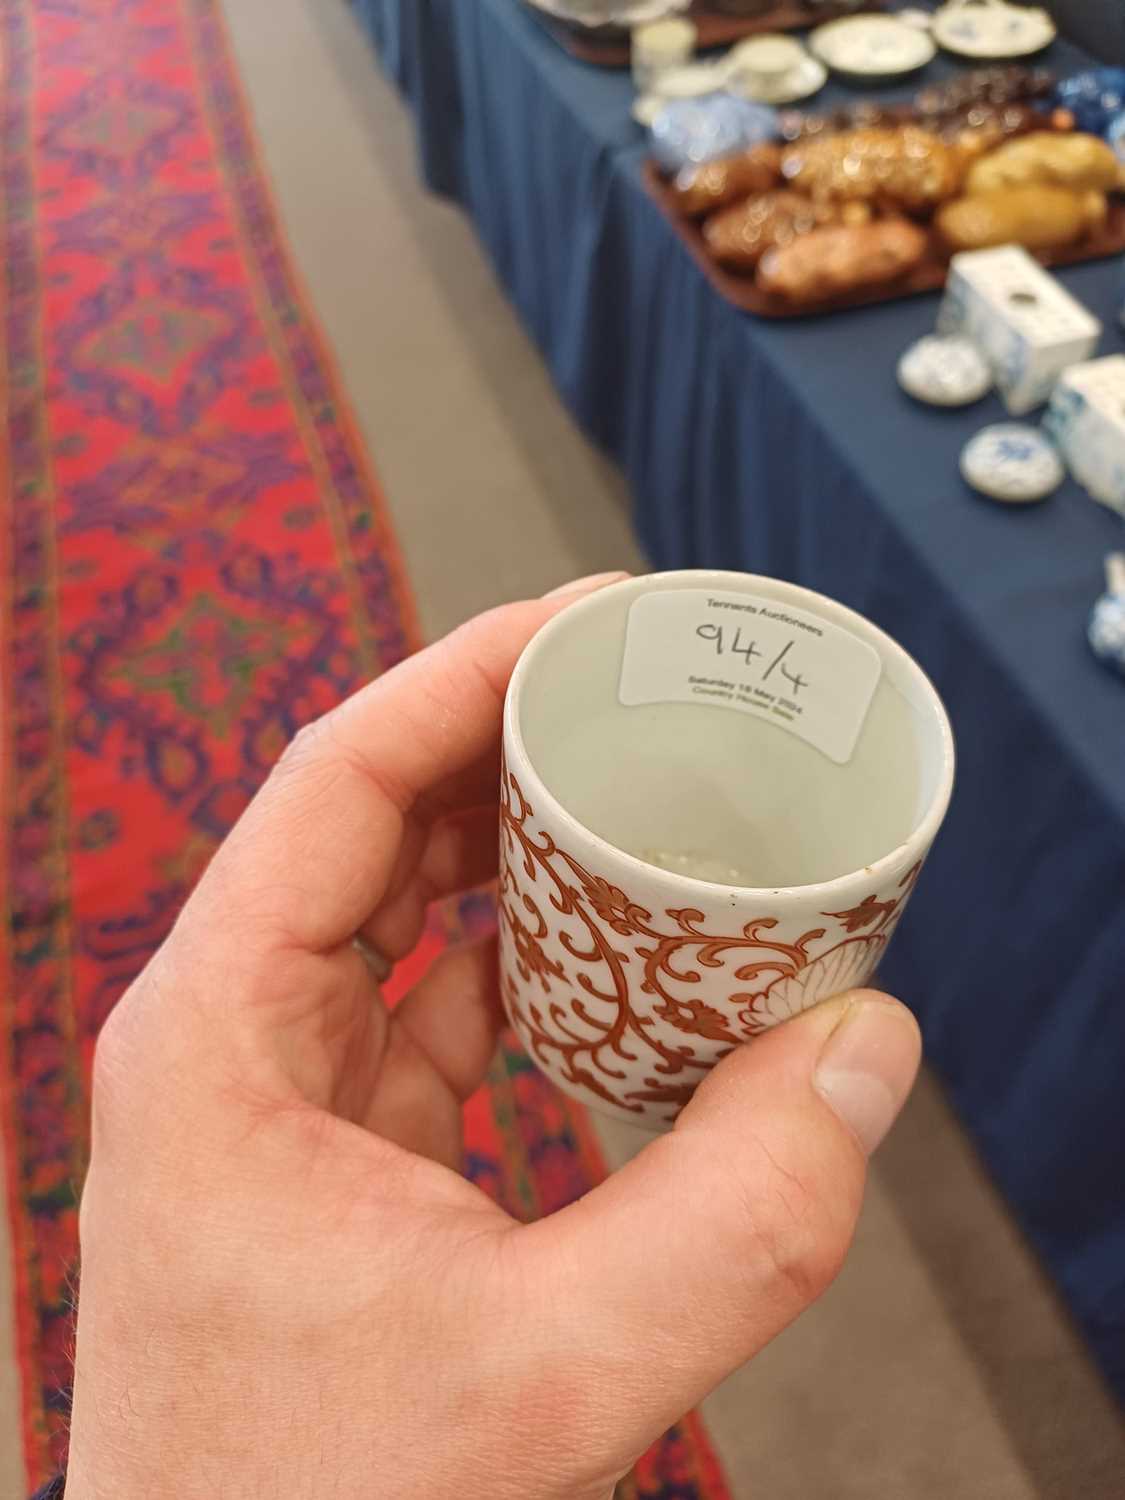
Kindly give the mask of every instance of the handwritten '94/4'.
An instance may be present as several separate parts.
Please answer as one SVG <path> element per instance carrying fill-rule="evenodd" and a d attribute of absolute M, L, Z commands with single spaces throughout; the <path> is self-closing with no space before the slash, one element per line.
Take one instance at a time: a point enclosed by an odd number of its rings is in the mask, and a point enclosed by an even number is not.
<path fill-rule="evenodd" d="M 770 659 L 754 640 L 743 643 L 741 627 L 736 629 L 733 640 L 729 640 L 725 627 L 713 624 L 702 624 L 695 629 L 698 637 L 714 644 L 717 655 L 742 655 L 749 667 L 754 658 L 760 658 L 763 663 L 768 662 L 761 674 L 761 681 L 766 682 L 776 670 L 792 685 L 794 696 L 811 684 L 797 671 L 791 671 L 786 665 L 786 659 L 795 643 L 791 638 L 780 651 Z"/>

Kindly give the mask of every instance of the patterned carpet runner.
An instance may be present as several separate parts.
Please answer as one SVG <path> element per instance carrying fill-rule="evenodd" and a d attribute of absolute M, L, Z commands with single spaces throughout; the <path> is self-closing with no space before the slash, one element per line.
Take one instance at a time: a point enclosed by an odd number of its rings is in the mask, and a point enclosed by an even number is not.
<path fill-rule="evenodd" d="M 6 408 L 2 502 L 0 881 L 0 1115 L 17 1292 L 16 1320 L 28 1485 L 50 1476 L 64 1451 L 76 1213 L 87 1142 L 88 1074 L 94 1038 L 109 1009 L 163 938 L 197 874 L 297 727 L 410 651 L 418 636 L 394 536 L 323 343 L 293 277 L 254 144 L 216 0 L 0 0 L 3 280 L 0 353 Z M 548 1212 L 581 1194 L 605 1170 L 587 1124 L 507 1045 L 488 1086 L 470 1105 L 468 1172 L 521 1218 Z M 721 1500 L 727 1492 L 699 1422 L 691 1417 L 654 1448 L 621 1492 L 631 1500 Z M 480 898 L 442 916 L 419 963 L 460 930 L 492 920 Z"/>

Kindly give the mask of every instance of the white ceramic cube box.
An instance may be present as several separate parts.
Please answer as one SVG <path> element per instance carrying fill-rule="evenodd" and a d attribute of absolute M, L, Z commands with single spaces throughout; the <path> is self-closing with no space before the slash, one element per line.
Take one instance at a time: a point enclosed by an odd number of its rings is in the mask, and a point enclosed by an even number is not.
<path fill-rule="evenodd" d="M 1073 366 L 1059 379 L 1043 425 L 1059 448 L 1074 478 L 1097 500 L 1125 515 L 1125 356 L 1117 355 Z"/>
<path fill-rule="evenodd" d="M 938 330 L 944 334 L 965 334 L 978 344 L 993 367 L 999 393 L 1011 415 L 1024 415 L 1047 401 L 1061 373 L 1072 364 L 1091 358 L 1101 336 L 1102 324 L 1021 247 L 1007 246 L 959 254 L 952 259 L 945 297 L 939 313 Z"/>

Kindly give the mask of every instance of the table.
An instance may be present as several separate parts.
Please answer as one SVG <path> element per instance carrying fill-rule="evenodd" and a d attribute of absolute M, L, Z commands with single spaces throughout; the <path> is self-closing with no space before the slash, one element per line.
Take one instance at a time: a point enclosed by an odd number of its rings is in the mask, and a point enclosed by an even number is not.
<path fill-rule="evenodd" d="M 888 629 L 921 661 L 944 695 L 959 735 L 960 777 L 950 816 L 884 970 L 887 984 L 909 999 L 922 1021 L 929 1055 L 1001 1187 L 1068 1298 L 1109 1378 L 1125 1398 L 1125 687 L 1093 662 L 1082 635 L 1107 550 L 1125 546 L 1125 525 L 1070 484 L 1049 506 L 1015 513 L 971 496 L 957 476 L 957 456 L 967 436 L 1004 413 L 995 398 L 966 412 L 934 413 L 900 395 L 892 375 L 898 353 L 934 324 L 936 296 L 821 319 L 765 324 L 735 310 L 717 296 L 643 188 L 644 136 L 628 119 L 629 80 L 572 62 L 513 0 L 357 0 L 388 66 L 414 107 L 427 181 L 462 201 L 572 412 L 625 470 L 634 498 L 636 529 L 657 567 L 720 565 L 785 576 L 844 600 Z M 1125 349 L 1117 312 L 1125 292 L 1120 261 L 1071 269 L 1062 278 L 1108 325 L 1101 352 Z M 1077 49 L 1058 41 L 1045 60 L 1064 74 L 1085 63 Z M 940 77 L 952 64 L 939 58 L 923 76 Z M 817 103 L 848 96 L 835 85 Z"/>
<path fill-rule="evenodd" d="M 1114 63 L 1125 63 L 1125 11 L 1116 0 L 1048 0 L 1047 7 L 1067 35 L 1094 54 Z"/>

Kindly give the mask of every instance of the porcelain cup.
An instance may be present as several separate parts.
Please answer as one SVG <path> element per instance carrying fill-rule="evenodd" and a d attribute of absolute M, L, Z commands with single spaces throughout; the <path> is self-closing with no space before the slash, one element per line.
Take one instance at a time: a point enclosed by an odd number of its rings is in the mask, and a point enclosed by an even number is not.
<path fill-rule="evenodd" d="M 750 38 L 733 49 L 727 60 L 728 75 L 738 84 L 751 90 L 767 90 L 778 86 L 801 68 L 808 58 L 808 54 L 798 41 L 784 35 L 769 34 Z"/>
<path fill-rule="evenodd" d="M 803 1009 L 870 980 L 902 915 L 948 806 L 955 771 L 952 731 L 936 689 L 904 650 L 864 617 L 819 594 L 770 578 L 707 569 L 628 579 L 583 599 L 552 620 L 529 642 L 512 675 L 504 710 L 500 843 L 501 988 L 507 1014 L 533 1060 L 566 1092 L 597 1110 L 662 1129 L 672 1121 L 710 1068 L 732 1049 Z"/>
<path fill-rule="evenodd" d="M 657 89 L 663 76 L 690 64 L 695 49 L 697 34 L 695 25 L 682 17 L 670 17 L 638 27 L 632 31 L 631 50 L 633 80 L 639 92 L 644 93 Z"/>

